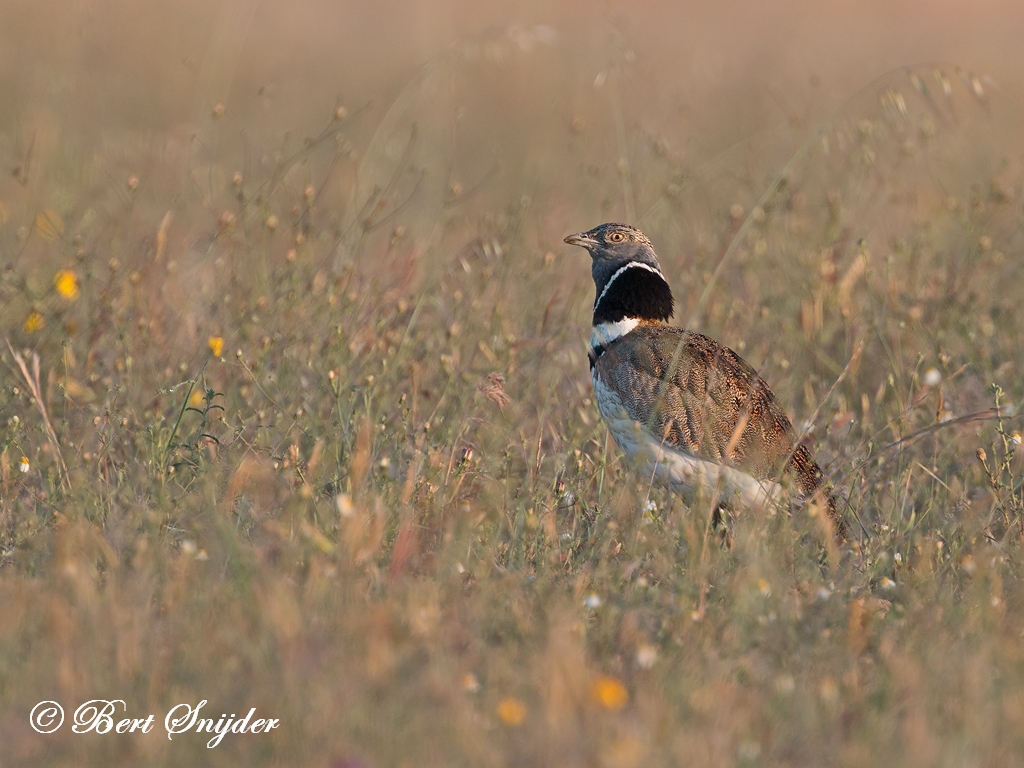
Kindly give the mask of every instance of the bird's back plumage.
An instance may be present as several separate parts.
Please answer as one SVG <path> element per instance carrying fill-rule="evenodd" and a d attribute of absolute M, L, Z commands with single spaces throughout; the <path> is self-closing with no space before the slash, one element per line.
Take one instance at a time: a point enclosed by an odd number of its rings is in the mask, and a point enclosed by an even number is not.
<path fill-rule="evenodd" d="M 772 481 L 788 470 L 802 494 L 812 494 L 822 482 L 821 471 L 804 446 L 795 444 L 791 422 L 766 382 L 736 353 L 703 334 L 663 324 L 642 324 L 610 345 L 595 362 L 594 375 L 607 388 L 618 394 L 630 417 L 647 428 L 668 447 L 681 450 L 697 458 L 740 468 L 758 481 Z"/>

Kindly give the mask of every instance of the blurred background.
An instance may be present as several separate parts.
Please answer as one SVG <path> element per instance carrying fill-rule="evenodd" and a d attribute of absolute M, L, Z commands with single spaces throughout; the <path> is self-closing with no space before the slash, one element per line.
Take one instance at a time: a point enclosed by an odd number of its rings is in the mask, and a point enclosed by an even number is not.
<path fill-rule="evenodd" d="M 112 173 L 145 177 L 149 193 L 163 186 L 153 177 L 163 172 L 179 183 L 196 162 L 254 171 L 321 133 L 337 105 L 349 115 L 344 134 L 355 154 L 333 171 L 338 194 L 327 201 L 339 212 L 362 203 L 372 185 L 387 186 L 387 170 L 371 167 L 382 153 L 400 156 L 411 124 L 418 124 L 422 167 L 437 166 L 434 181 L 480 192 L 501 188 L 506 199 L 521 193 L 543 198 L 545 207 L 566 206 L 575 231 L 589 224 L 593 204 L 617 218 L 642 218 L 654 202 L 646 176 L 627 178 L 615 201 L 591 179 L 566 180 L 564 162 L 574 148 L 574 170 L 588 163 L 603 173 L 605 161 L 638 164 L 638 148 L 653 143 L 695 177 L 712 183 L 755 166 L 769 179 L 824 122 L 845 115 L 857 120 L 902 66 L 935 67 L 964 72 L 1012 105 L 1019 101 L 1024 64 L 1016 49 L 1024 26 L 1024 8 L 1014 2 L 857 2 L 693 3 L 443 2 L 52 2 L 43 11 L 33 2 L 9 0 L 0 13 L 0 156 L 10 172 L 0 182 L 5 207 L 46 206 L 83 207 L 71 185 L 97 198 Z M 738 144 L 753 141 L 759 146 L 739 160 Z M 361 187 L 345 174 L 362 172 Z"/>
<path fill-rule="evenodd" d="M 990 74 L 1003 88 L 1018 88 L 1023 68 L 1016 50 L 1024 24 L 1024 9 L 1010 0 L 990 0 L 966 6 L 954 0 L 852 3 L 787 0 L 766 4 L 730 0 L 718 4 L 657 2 L 614 3 L 550 2 L 237 2 L 51 2 L 44 11 L 28 0 L 9 0 L 2 9 L 0 83 L 5 105 L 0 125 L 6 134 L 26 129 L 26 115 L 48 108 L 81 131 L 124 123 L 150 128 L 184 123 L 205 113 L 214 99 L 230 105 L 237 118 L 261 106 L 259 88 L 298 124 L 319 117 L 319 105 L 338 96 L 353 104 L 373 99 L 380 117 L 420 65 L 434 59 L 454 42 L 478 35 L 489 27 L 551 25 L 566 56 L 558 76 L 594 79 L 596 65 L 615 59 L 615 42 L 634 51 L 648 90 L 640 94 L 652 112 L 685 105 L 698 113 L 749 109 L 748 119 L 766 118 L 776 110 L 788 117 L 837 107 L 857 89 L 896 67 L 947 61 Z"/>

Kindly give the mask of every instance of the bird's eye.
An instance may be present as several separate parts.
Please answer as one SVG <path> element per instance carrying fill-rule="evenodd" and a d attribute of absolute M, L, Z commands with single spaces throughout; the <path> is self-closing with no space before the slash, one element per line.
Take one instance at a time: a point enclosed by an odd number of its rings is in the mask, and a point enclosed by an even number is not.
<path fill-rule="evenodd" d="M 621 232 L 613 232 L 608 235 L 609 241 L 617 243 L 622 242 L 626 239 L 625 234 Z"/>

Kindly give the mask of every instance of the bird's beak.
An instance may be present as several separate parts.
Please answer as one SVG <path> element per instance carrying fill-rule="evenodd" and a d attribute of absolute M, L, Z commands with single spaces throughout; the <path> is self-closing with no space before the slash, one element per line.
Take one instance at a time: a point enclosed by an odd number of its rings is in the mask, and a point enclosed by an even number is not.
<path fill-rule="evenodd" d="M 578 233 L 572 234 L 564 238 L 564 242 L 571 245 L 577 245 L 588 249 L 592 246 L 596 246 L 598 244 L 596 240 L 585 233 Z"/>

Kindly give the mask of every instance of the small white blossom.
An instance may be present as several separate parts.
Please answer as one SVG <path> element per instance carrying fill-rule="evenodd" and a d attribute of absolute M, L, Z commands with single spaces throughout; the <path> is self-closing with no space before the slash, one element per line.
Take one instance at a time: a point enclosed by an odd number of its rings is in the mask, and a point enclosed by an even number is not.
<path fill-rule="evenodd" d="M 645 643 L 637 647 L 636 656 L 636 663 L 642 669 L 650 669 L 656 663 L 658 656 L 657 648 L 653 645 Z"/>
<path fill-rule="evenodd" d="M 335 497 L 336 508 L 341 516 L 347 518 L 351 517 L 355 513 L 355 508 L 351 498 L 347 493 L 341 493 Z"/>

